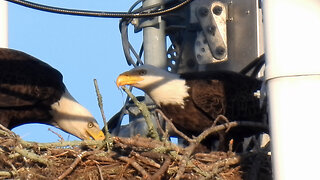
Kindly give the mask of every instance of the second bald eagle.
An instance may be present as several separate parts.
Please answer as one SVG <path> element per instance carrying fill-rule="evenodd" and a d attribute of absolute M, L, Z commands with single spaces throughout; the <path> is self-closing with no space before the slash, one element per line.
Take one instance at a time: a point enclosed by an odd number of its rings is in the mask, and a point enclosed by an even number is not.
<path fill-rule="evenodd" d="M 96 121 L 89 111 L 81 105 L 70 95 L 63 82 L 61 73 L 47 64 L 23 52 L 11 49 L 0 48 L 0 124 L 10 129 L 11 129 L 17 126 L 29 123 L 41 123 L 55 126 L 82 139 L 92 139 L 100 140 L 104 139 L 104 133 L 100 130 Z"/>

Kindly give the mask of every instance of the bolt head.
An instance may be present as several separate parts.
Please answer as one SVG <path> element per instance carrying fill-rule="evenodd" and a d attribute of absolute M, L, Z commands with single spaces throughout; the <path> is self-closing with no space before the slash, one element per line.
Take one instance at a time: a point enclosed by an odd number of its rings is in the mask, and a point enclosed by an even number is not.
<path fill-rule="evenodd" d="M 218 5 L 217 5 L 212 9 L 214 10 L 212 10 L 215 15 L 221 15 L 222 11 L 223 11 L 222 7 Z"/>
<path fill-rule="evenodd" d="M 203 17 L 207 16 L 209 12 L 208 8 L 204 7 L 200 7 L 198 11 L 198 12 L 201 17 Z"/>
<path fill-rule="evenodd" d="M 225 53 L 225 48 L 224 48 L 220 46 L 219 45 L 216 49 L 216 54 L 220 56 L 224 55 Z"/>

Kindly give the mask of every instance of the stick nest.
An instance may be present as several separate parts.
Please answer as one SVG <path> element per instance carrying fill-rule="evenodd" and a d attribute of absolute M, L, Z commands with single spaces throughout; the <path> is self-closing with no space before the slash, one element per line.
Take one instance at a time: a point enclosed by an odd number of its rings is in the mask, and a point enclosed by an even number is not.
<path fill-rule="evenodd" d="M 272 179 L 271 174 L 271 158 L 267 153 L 262 151 L 248 152 L 237 154 L 233 152 L 223 152 L 195 153 L 193 144 L 183 148 L 168 141 L 163 141 L 137 136 L 129 138 L 113 137 L 113 146 L 111 151 L 107 149 L 106 142 L 102 141 L 75 141 L 69 142 L 65 141 L 53 143 L 42 143 L 28 142 L 23 140 L 12 132 L 0 125 L 0 179 L 10 178 L 19 179 L 93 179 L 196 179 L 221 179 L 225 180 L 256 179 Z"/>

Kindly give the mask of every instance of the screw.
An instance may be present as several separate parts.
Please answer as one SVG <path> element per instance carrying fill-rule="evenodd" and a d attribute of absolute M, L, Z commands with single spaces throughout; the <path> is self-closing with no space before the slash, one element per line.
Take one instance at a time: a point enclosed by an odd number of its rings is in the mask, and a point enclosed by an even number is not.
<path fill-rule="evenodd" d="M 199 15 L 203 17 L 207 16 L 209 12 L 209 10 L 208 9 L 204 7 L 200 7 L 198 11 Z"/>
<path fill-rule="evenodd" d="M 221 6 L 218 5 L 213 8 L 213 13 L 216 15 L 221 15 L 221 14 L 223 10 Z"/>
<path fill-rule="evenodd" d="M 215 51 L 217 55 L 221 56 L 225 54 L 225 49 L 223 48 L 224 47 L 218 46 Z"/>
<path fill-rule="evenodd" d="M 215 35 L 216 27 L 214 26 L 208 26 L 207 28 L 207 32 L 210 34 L 214 36 Z"/>

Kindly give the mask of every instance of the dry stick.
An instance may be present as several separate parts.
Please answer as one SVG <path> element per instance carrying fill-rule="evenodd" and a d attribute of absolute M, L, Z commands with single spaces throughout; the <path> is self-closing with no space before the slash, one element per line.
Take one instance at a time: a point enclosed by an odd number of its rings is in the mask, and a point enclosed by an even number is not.
<path fill-rule="evenodd" d="M 61 135 L 54 131 L 49 128 L 48 129 L 48 130 L 58 136 L 60 139 L 59 141 L 62 142 L 60 141 L 64 141 L 64 139 Z"/>
<path fill-rule="evenodd" d="M 96 166 L 97 166 L 100 178 L 100 180 L 104 180 L 101 169 L 97 163 Z"/>
<path fill-rule="evenodd" d="M 43 158 L 40 156 L 34 153 L 30 152 L 29 151 L 25 149 L 21 149 L 20 147 L 16 146 L 14 149 L 15 151 L 24 157 L 25 157 L 33 161 L 38 162 L 42 164 L 48 165 L 47 166 L 52 164 L 52 162 L 47 159 Z"/>
<path fill-rule="evenodd" d="M 181 163 L 178 170 L 176 175 L 174 179 L 180 180 L 179 179 L 181 178 L 185 171 L 186 165 L 187 167 L 187 162 L 188 162 L 190 157 L 196 146 L 194 144 L 196 143 L 192 143 L 191 145 L 186 148 L 186 153 L 187 154 L 183 155 L 181 162 L 180 160 Z"/>
<path fill-rule="evenodd" d="M 211 172 L 209 177 L 206 178 L 210 179 L 216 175 L 224 169 L 219 168 L 222 167 L 228 167 L 232 165 L 238 164 L 240 161 L 240 157 L 236 156 L 228 158 L 226 158 L 222 160 L 216 162 L 211 166 L 214 168 Z"/>
<path fill-rule="evenodd" d="M 105 115 L 103 108 L 102 96 L 101 95 L 99 89 L 98 84 L 96 79 L 94 79 L 94 83 L 97 96 L 98 104 L 103 120 L 104 124 L 104 128 L 106 136 L 105 141 L 107 145 L 108 151 L 109 152 L 111 151 L 112 145 L 113 141 L 112 143 L 111 134 L 109 132 L 107 123 Z"/>
<path fill-rule="evenodd" d="M 195 140 L 190 138 L 186 135 L 177 129 L 169 118 L 168 120 L 168 116 L 167 118 L 162 111 L 158 109 L 154 110 L 162 115 L 160 116 L 162 116 L 165 120 L 171 127 L 175 133 L 176 133 L 181 137 L 186 140 L 190 143 L 196 142 L 195 141 Z"/>
<path fill-rule="evenodd" d="M 192 139 L 192 141 L 191 142 L 189 138 L 185 140 L 188 140 L 190 144 L 186 149 L 186 152 L 181 161 L 181 164 L 179 168 L 175 177 L 175 179 L 180 179 L 182 176 L 184 174 L 187 163 L 189 160 L 191 155 L 194 151 L 194 149 L 198 146 L 200 142 L 210 134 L 217 131 L 214 131 L 216 127 L 217 127 L 215 123 L 213 123 L 211 127 L 208 129 L 207 129 L 198 136 L 197 137 Z M 215 120 L 214 122 L 217 122 L 221 119 L 223 119 L 224 116 L 222 117 L 219 115 Z M 188 137 L 181 132 L 185 137 L 183 138 Z M 175 127 L 171 125 L 174 125 L 169 124 L 173 127 Z M 228 128 L 226 127 L 222 126 L 225 128 Z M 213 128 L 214 130 L 212 130 Z"/>
<path fill-rule="evenodd" d="M 153 160 L 148 158 L 148 157 L 141 156 L 141 155 L 133 151 L 130 153 L 142 162 L 148 165 L 152 166 L 156 168 L 160 168 L 161 166 Z"/>
<path fill-rule="evenodd" d="M 143 147 L 149 149 L 157 150 L 161 149 L 161 148 L 166 150 L 167 151 L 172 151 L 181 152 L 183 151 L 182 148 L 172 143 L 170 143 L 170 146 L 164 147 L 163 148 L 163 143 L 157 140 L 155 140 L 148 138 L 140 137 L 134 136 L 136 137 L 128 138 L 114 137 L 114 141 L 119 144 L 121 145 L 122 142 L 122 144 L 134 147 Z"/>
<path fill-rule="evenodd" d="M 145 169 L 132 159 L 127 157 L 121 156 L 120 155 L 119 159 L 128 163 L 142 174 L 144 180 L 145 179 L 150 179 L 150 175 L 149 174 Z"/>
<path fill-rule="evenodd" d="M 124 172 L 125 172 L 129 165 L 129 163 L 127 163 L 124 167 L 120 172 L 121 173 L 118 173 L 117 179 L 122 179 L 120 180 L 124 179 L 123 176 L 124 176 Z"/>
<path fill-rule="evenodd" d="M 14 171 L 0 171 L 0 178 L 10 178 L 15 176 L 16 175 L 18 174 Z"/>
<path fill-rule="evenodd" d="M 167 132 L 164 131 L 161 126 L 159 117 L 157 117 L 156 120 L 157 125 L 160 132 L 161 132 L 162 138 L 169 138 L 167 136 Z M 156 113 L 157 112 L 159 111 L 156 111 L 160 109 L 155 109 Z"/>
<path fill-rule="evenodd" d="M 16 137 L 16 135 L 11 131 L 7 128 L 0 124 L 0 128 L 3 130 L 0 130 L 0 134 L 5 135 L 3 136 L 11 137 L 9 136 L 13 137 Z"/>
<path fill-rule="evenodd" d="M 58 180 L 62 180 L 63 179 L 70 174 L 79 163 L 82 159 L 84 157 L 92 154 L 95 152 L 91 152 L 83 151 L 82 153 L 78 154 L 76 159 L 75 160 L 66 171 L 57 178 Z"/>
<path fill-rule="evenodd" d="M 93 140 L 75 141 L 66 141 L 62 142 L 46 143 L 41 143 L 31 142 L 25 141 L 20 138 L 17 138 L 18 142 L 24 147 L 27 148 L 31 148 L 35 147 L 35 146 L 41 150 L 50 148 L 55 147 L 78 146 L 103 146 L 104 142 L 102 141 Z"/>
<path fill-rule="evenodd" d="M 161 179 L 161 178 L 165 173 L 168 169 L 171 162 L 171 160 L 169 156 L 165 155 L 164 156 L 165 160 L 163 164 L 159 170 L 154 174 L 153 174 L 151 178 L 152 180 L 156 180 Z"/>
<path fill-rule="evenodd" d="M 148 127 L 148 134 L 153 138 L 157 140 L 160 140 L 159 136 L 153 125 L 151 118 L 151 115 L 146 104 L 139 102 L 137 99 L 126 87 L 122 86 L 122 88 L 128 95 L 132 100 L 137 107 L 138 107 L 145 119 L 146 123 Z"/>
<path fill-rule="evenodd" d="M 248 121 L 232 121 L 234 122 L 229 122 L 224 124 L 218 125 L 213 125 L 209 128 L 207 129 L 198 136 L 197 136 L 195 140 L 199 143 L 209 135 L 216 132 L 223 130 L 228 129 L 239 126 L 253 127 L 257 128 L 266 129 L 267 131 L 268 127 L 268 126 L 263 123 L 254 122 Z M 216 118 L 219 118 L 226 119 L 226 117 L 222 115 L 220 115 Z"/>

